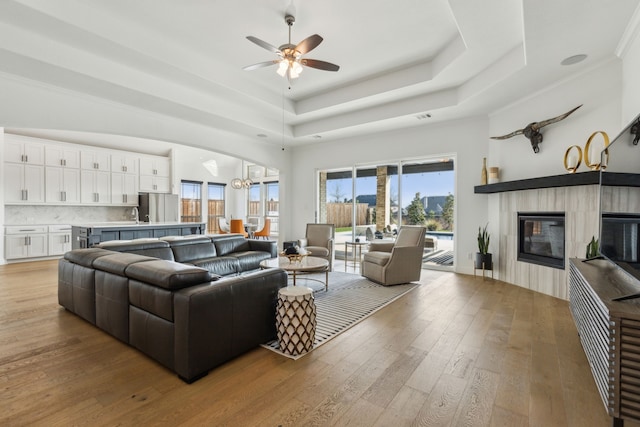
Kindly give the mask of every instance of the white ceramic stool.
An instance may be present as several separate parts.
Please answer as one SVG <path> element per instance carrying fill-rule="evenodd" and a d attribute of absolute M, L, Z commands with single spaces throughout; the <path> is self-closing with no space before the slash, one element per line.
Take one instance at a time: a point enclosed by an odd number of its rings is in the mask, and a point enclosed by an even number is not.
<path fill-rule="evenodd" d="M 313 346 L 315 338 L 316 320 L 316 308 L 312 289 L 301 286 L 288 286 L 279 290 L 276 312 L 276 320 L 277 336 L 280 349 L 283 353 L 291 355 L 299 355 L 311 350 Z"/>

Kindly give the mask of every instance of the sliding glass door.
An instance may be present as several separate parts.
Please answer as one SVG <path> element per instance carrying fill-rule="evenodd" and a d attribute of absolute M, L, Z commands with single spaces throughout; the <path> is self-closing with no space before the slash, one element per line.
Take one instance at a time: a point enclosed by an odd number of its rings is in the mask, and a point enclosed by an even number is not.
<path fill-rule="evenodd" d="M 454 185 L 455 181 L 454 160 L 450 157 L 400 161 L 386 164 L 358 165 L 348 169 L 319 171 L 318 221 L 336 224 L 336 247 L 339 251 L 345 241 L 383 239 L 394 240 L 401 225 L 421 225 L 427 228 L 424 262 L 426 268 L 444 268 L 453 267 Z"/>

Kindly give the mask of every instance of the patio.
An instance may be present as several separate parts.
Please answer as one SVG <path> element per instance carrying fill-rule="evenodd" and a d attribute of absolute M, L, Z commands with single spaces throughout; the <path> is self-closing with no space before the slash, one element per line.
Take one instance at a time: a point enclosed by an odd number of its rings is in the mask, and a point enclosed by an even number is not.
<path fill-rule="evenodd" d="M 438 240 L 437 245 L 437 249 L 433 250 L 426 249 L 423 258 L 423 268 L 429 268 L 448 267 L 453 265 L 454 242 L 453 237 L 453 232 L 426 232 L 427 236 L 435 236 Z M 353 242 L 351 229 L 344 231 L 337 231 L 335 234 L 335 256 L 336 260 L 345 261 L 345 242 Z M 384 238 L 382 239 L 375 239 L 375 241 L 393 241 L 393 238 Z M 349 261 L 351 261 L 353 255 L 351 252 L 352 248 L 349 248 Z M 359 237 L 361 242 L 366 242 L 364 234 Z M 367 245 L 363 245 L 362 250 L 363 255 L 367 250 Z"/>

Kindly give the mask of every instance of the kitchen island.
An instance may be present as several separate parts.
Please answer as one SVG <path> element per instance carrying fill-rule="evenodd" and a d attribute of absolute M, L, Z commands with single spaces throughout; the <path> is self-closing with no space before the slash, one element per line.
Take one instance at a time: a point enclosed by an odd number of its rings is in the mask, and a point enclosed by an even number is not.
<path fill-rule="evenodd" d="M 104 222 L 100 223 L 72 225 L 72 249 L 87 248 L 102 242 L 116 240 L 130 240 L 142 238 L 157 238 L 167 236 L 181 236 L 206 233 L 206 223 L 192 222 L 168 222 L 148 223 L 142 222 L 138 224 L 134 222 Z"/>

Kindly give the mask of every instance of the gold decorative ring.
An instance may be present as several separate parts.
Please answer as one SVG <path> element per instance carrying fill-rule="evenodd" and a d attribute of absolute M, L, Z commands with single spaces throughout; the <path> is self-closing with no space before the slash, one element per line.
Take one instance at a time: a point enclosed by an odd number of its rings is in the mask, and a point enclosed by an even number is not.
<path fill-rule="evenodd" d="M 582 149 L 577 145 L 571 145 L 566 151 L 564 157 L 564 165 L 565 169 L 571 173 L 575 173 L 579 166 L 580 166 L 582 159 Z M 568 156 L 569 154 L 573 148 L 577 149 L 578 154 L 577 161 L 574 165 L 569 166 L 568 163 Z"/>
<path fill-rule="evenodd" d="M 592 133 L 587 142 L 585 146 L 584 153 L 585 163 L 590 169 L 594 170 L 605 169 L 608 163 L 609 159 L 609 153 L 607 148 L 610 142 L 609 138 L 607 133 L 603 131 L 597 131 Z M 597 134 L 601 134 L 603 138 L 604 142 L 604 146 L 603 151 L 605 155 L 604 164 L 600 162 L 596 163 L 591 163 L 589 157 L 590 145 L 593 139 Z"/>

